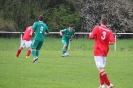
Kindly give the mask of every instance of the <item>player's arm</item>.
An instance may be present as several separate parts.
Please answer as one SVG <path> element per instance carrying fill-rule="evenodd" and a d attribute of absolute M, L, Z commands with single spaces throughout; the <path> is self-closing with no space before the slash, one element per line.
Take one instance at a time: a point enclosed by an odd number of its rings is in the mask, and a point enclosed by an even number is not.
<path fill-rule="evenodd" d="M 114 37 L 113 33 L 111 33 L 110 38 L 109 45 L 113 45 L 116 41 L 116 39 Z"/>
<path fill-rule="evenodd" d="M 44 33 L 46 36 L 49 32 L 48 28 L 46 32 L 44 32 Z"/>
<path fill-rule="evenodd" d="M 60 30 L 60 36 L 63 36 L 62 30 Z"/>
<path fill-rule="evenodd" d="M 46 24 L 46 29 L 47 29 L 45 33 L 45 35 L 49 33 L 49 30 L 47 25 Z"/>
<path fill-rule="evenodd" d="M 29 35 L 32 36 L 34 32 L 35 31 L 31 30 Z"/>
<path fill-rule="evenodd" d="M 89 35 L 90 40 L 91 39 L 93 39 L 93 34 L 91 32 Z"/>
<path fill-rule="evenodd" d="M 60 30 L 60 36 L 62 36 L 66 33 L 67 29 L 62 29 L 64 30 Z"/>
<path fill-rule="evenodd" d="M 69 40 L 72 41 L 72 40 L 74 36 L 73 34 Z"/>
<path fill-rule="evenodd" d="M 90 32 L 89 37 L 90 39 L 94 39 L 95 37 L 95 35 L 97 31 L 96 32 L 97 26 L 92 30 L 94 31 Z"/>
<path fill-rule="evenodd" d="M 46 35 L 49 33 L 49 30 L 48 29 L 47 31 L 43 33 Z"/>
<path fill-rule="evenodd" d="M 109 42 L 109 45 L 113 45 L 115 43 L 113 42 Z"/>
<path fill-rule="evenodd" d="M 109 42 L 109 45 L 113 45 L 115 42 L 115 38 L 114 40 Z"/>
<path fill-rule="evenodd" d="M 36 22 L 35 22 L 32 27 L 31 29 L 30 36 L 32 36 L 35 31 L 36 27 L 36 24 L 37 26 Z"/>
<path fill-rule="evenodd" d="M 70 39 L 69 39 L 71 42 L 75 34 L 75 29 L 74 32 Z"/>
<path fill-rule="evenodd" d="M 89 37 L 91 39 L 95 39 L 96 36 L 94 32 L 90 32 Z"/>

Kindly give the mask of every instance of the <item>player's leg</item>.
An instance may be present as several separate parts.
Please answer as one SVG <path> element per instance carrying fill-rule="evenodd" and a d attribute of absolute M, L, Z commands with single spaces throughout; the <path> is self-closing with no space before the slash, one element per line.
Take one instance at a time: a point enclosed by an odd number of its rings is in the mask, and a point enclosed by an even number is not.
<path fill-rule="evenodd" d="M 105 85 L 100 85 L 100 87 L 98 88 L 106 88 Z"/>
<path fill-rule="evenodd" d="M 113 84 L 109 84 L 111 85 L 107 86 L 107 88 L 114 88 Z"/>
<path fill-rule="evenodd" d="M 66 44 L 66 49 L 65 56 L 69 56 L 68 50 L 69 46 L 69 41 L 67 41 Z"/>
<path fill-rule="evenodd" d="M 29 57 L 31 52 L 31 48 L 29 47 L 27 51 L 26 58 L 28 58 Z"/>
<path fill-rule="evenodd" d="M 31 47 L 31 41 L 26 41 L 25 46 L 26 44 L 26 48 L 28 48 L 26 56 L 27 59 L 30 55 L 31 51 L 30 45 Z"/>
<path fill-rule="evenodd" d="M 103 69 L 106 63 L 103 63 L 103 58 L 100 56 L 95 56 L 94 59 L 99 72 L 100 85 L 100 87 L 98 88 L 103 88 L 104 86 L 104 80 L 103 75 L 104 69 Z"/>
<path fill-rule="evenodd" d="M 66 55 L 69 56 L 68 50 L 70 49 L 70 45 L 69 47 L 70 41 L 67 41 L 66 51 Z"/>
<path fill-rule="evenodd" d="M 106 71 L 105 72 L 104 68 L 106 64 L 106 57 L 101 57 L 103 58 L 102 65 L 103 63 L 103 68 L 101 69 L 99 69 L 100 75 L 101 73 L 102 78 L 104 81 L 104 82 L 108 87 L 109 88 L 113 88 L 113 84 L 111 84 L 109 79 L 108 78 Z"/>
<path fill-rule="evenodd" d="M 37 57 L 39 56 L 39 52 L 43 44 L 43 41 L 40 41 L 36 49 L 36 53 Z"/>
<path fill-rule="evenodd" d="M 33 40 L 31 44 L 31 52 L 34 58 L 33 63 L 38 59 L 36 52 L 36 48 L 37 48 L 39 42 L 37 40 Z"/>
<path fill-rule="evenodd" d="M 62 56 L 66 56 L 64 54 L 66 53 L 67 49 L 67 44 L 66 40 L 62 40 L 63 47 L 62 52 Z"/>
<path fill-rule="evenodd" d="M 99 56 L 95 56 L 95 60 L 97 68 L 98 68 L 100 79 L 100 84 L 101 86 L 105 84 L 104 83 L 108 86 L 112 86 L 112 85 L 109 80 L 107 76 L 107 74 L 105 70 L 104 69 L 104 68 L 106 64 L 106 57 Z M 111 88 L 113 87 L 108 87 Z"/>
<path fill-rule="evenodd" d="M 22 49 L 23 49 L 23 47 L 19 47 L 21 48 L 18 48 L 16 55 L 16 57 L 19 57 L 20 54 Z"/>
<path fill-rule="evenodd" d="M 21 48 L 18 48 L 16 55 L 16 57 L 20 57 L 19 56 L 22 50 L 25 46 L 25 40 L 22 40 L 20 47 Z"/>

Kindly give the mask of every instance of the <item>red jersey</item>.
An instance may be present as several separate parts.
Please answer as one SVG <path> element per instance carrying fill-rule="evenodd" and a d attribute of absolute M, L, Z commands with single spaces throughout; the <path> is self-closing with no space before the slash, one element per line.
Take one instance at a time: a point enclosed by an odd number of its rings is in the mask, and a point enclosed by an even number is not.
<path fill-rule="evenodd" d="M 32 27 L 33 26 L 28 26 L 25 31 L 22 39 L 25 40 L 29 41 L 30 39 L 31 41 L 30 31 L 31 33 Z"/>
<path fill-rule="evenodd" d="M 109 49 L 109 42 L 115 43 L 115 39 L 112 31 L 107 28 L 103 26 L 96 26 L 93 30 L 92 32 L 89 36 L 90 39 L 94 39 L 93 38 L 95 39 L 94 46 L 94 56 L 107 56 Z"/>

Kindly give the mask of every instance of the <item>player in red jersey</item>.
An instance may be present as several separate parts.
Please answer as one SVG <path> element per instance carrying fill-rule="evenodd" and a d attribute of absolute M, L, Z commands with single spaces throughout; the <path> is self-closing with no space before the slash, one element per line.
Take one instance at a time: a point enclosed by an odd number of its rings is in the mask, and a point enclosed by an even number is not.
<path fill-rule="evenodd" d="M 21 45 L 19 49 L 17 50 L 16 57 L 18 57 L 24 47 L 28 48 L 27 55 L 26 53 L 26 57 L 27 59 L 30 55 L 31 51 L 30 47 L 31 43 L 31 38 L 30 34 L 32 27 L 33 26 L 28 26 L 26 29 L 22 38 Z"/>
<path fill-rule="evenodd" d="M 98 88 L 105 88 L 105 85 L 104 84 L 108 85 L 107 86 L 107 88 L 113 88 L 113 84 L 111 84 L 107 76 L 107 74 L 105 70 L 104 69 L 104 68 L 106 64 L 106 57 L 108 53 L 109 49 L 109 45 L 112 44 L 116 43 L 115 42 L 115 39 L 112 31 L 110 30 L 106 27 L 108 23 L 108 21 L 106 17 L 105 17 L 103 18 L 102 18 L 100 22 L 100 26 L 96 26 L 90 34 L 89 37 L 91 39 L 95 39 L 94 48 L 94 56 L 95 62 L 99 72 L 100 83 L 100 87 Z"/>

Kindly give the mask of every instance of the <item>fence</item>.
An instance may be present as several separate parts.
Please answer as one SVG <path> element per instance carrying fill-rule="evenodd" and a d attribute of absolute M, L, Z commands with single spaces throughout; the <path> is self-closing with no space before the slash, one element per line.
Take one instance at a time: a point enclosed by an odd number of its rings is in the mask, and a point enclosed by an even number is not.
<path fill-rule="evenodd" d="M 22 35 L 24 32 L 0 32 L 1 33 L 9 34 L 7 33 L 11 34 L 12 33 L 17 34 L 21 34 L 20 39 L 20 41 L 21 43 Z M 114 33 L 115 39 L 117 39 L 116 36 L 117 35 L 125 35 L 123 34 L 129 35 L 133 34 L 133 33 Z M 77 32 L 75 34 L 90 35 L 89 34 L 91 33 L 85 32 Z M 59 34 L 59 32 L 51 32 L 48 34 Z M 114 51 L 116 51 L 116 46 L 117 40 L 114 45 Z"/>

